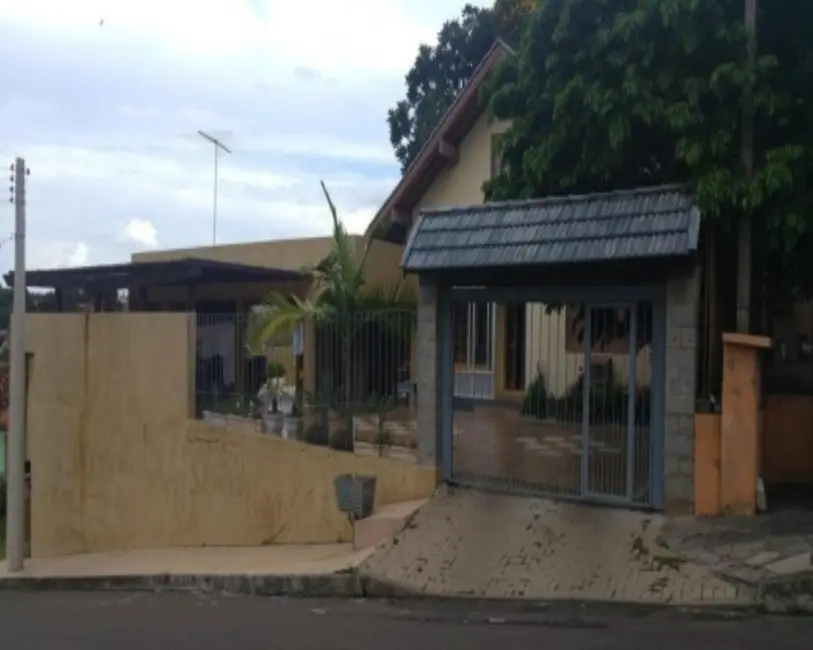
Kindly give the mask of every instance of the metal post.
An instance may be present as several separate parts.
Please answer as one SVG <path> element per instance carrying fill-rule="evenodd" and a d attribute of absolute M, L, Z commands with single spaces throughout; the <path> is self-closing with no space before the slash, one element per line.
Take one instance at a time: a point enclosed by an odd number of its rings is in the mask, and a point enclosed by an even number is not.
<path fill-rule="evenodd" d="M 227 147 L 217 138 L 199 129 L 198 134 L 213 145 L 214 153 L 214 185 L 213 194 L 214 198 L 213 211 L 213 248 L 216 244 L 217 222 L 218 194 L 218 161 L 219 149 L 231 155 L 232 151 Z"/>
<path fill-rule="evenodd" d="M 213 146 L 214 154 L 214 180 L 213 203 L 213 247 L 216 246 L 217 222 L 218 189 L 218 146 Z"/>
<path fill-rule="evenodd" d="M 25 547 L 25 460 L 26 456 L 25 431 L 25 321 L 27 293 L 25 271 L 25 181 L 28 171 L 22 158 L 17 158 L 14 167 L 15 230 L 14 234 L 15 250 L 13 293 L 13 305 L 10 338 L 10 405 L 8 447 L 7 518 L 7 532 L 6 537 L 8 572 L 22 572 Z"/>

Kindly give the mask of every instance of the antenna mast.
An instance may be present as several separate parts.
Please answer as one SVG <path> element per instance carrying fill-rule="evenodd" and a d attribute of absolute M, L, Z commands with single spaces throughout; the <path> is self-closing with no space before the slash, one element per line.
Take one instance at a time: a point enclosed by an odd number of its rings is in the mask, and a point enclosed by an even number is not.
<path fill-rule="evenodd" d="M 213 145 L 214 157 L 214 177 L 213 200 L 213 238 L 212 242 L 213 248 L 216 244 L 217 226 L 218 192 L 218 161 L 219 151 L 222 150 L 230 155 L 233 152 L 227 147 L 217 138 L 199 129 L 198 134 Z"/>

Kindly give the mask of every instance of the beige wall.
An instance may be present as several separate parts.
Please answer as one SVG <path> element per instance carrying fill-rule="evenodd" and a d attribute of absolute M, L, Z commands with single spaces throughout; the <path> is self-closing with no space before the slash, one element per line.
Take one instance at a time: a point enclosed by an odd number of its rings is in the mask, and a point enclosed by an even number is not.
<path fill-rule="evenodd" d="M 191 258 L 204 259 L 281 269 L 298 270 L 307 265 L 317 263 L 326 256 L 330 249 L 332 237 L 315 237 L 298 239 L 268 241 L 167 250 L 136 253 L 132 255 L 132 262 L 164 261 Z"/>
<path fill-rule="evenodd" d="M 485 113 L 479 118 L 470 132 L 461 143 L 458 149 L 458 162 L 454 165 L 448 166 L 441 172 L 416 206 L 414 212 L 416 216 L 422 210 L 446 207 L 480 204 L 484 201 L 482 184 L 491 177 L 491 156 L 492 136 L 507 130 L 510 124 L 506 122 L 491 121 Z"/>
<path fill-rule="evenodd" d="M 165 546 L 238 545 L 349 541 L 351 528 L 334 503 L 332 479 L 343 472 L 378 475 L 377 504 L 431 496 L 435 486 L 435 471 L 395 460 L 362 457 L 263 436 L 238 423 L 224 429 L 191 420 L 194 320 L 190 315 L 158 313 L 110 314 L 33 314 L 27 320 L 27 348 L 33 355 L 28 406 L 28 453 L 32 468 L 31 521 L 33 557 L 92 551 Z"/>

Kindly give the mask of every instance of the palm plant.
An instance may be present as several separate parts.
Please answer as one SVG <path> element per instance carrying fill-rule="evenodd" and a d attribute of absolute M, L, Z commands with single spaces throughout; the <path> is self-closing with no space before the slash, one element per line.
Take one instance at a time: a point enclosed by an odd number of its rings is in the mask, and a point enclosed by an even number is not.
<path fill-rule="evenodd" d="M 333 227 L 333 239 L 330 252 L 318 265 L 305 270 L 311 274 L 313 283 L 310 295 L 305 299 L 286 293 L 272 293 L 265 302 L 264 308 L 253 313 L 249 330 L 250 346 L 255 349 L 261 348 L 280 334 L 290 332 L 306 320 L 313 319 L 318 324 L 329 324 L 337 334 L 342 379 L 340 389 L 345 436 L 352 431 L 353 404 L 361 397 L 355 394 L 353 372 L 357 333 L 362 328 L 374 323 L 392 330 L 403 326 L 403 319 L 393 319 L 386 316 L 406 311 L 414 313 L 416 303 L 402 281 L 389 285 L 369 285 L 366 278 L 367 263 L 371 245 L 375 237 L 370 238 L 360 253 L 338 216 L 337 210 L 325 185 L 322 181 L 321 186 L 332 217 Z M 333 446 L 352 447 L 352 434 L 349 440 L 330 441 Z"/>

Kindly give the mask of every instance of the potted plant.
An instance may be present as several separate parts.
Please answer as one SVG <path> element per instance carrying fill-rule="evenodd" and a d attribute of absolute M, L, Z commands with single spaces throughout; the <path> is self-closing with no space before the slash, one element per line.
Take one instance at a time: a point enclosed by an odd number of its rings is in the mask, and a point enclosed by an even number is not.
<path fill-rule="evenodd" d="M 258 397 L 264 404 L 263 419 L 267 433 L 277 435 L 281 435 L 284 427 L 285 419 L 284 414 L 280 412 L 279 404 L 282 388 L 282 381 L 286 371 L 284 365 L 278 362 L 273 362 L 268 365 L 266 381 L 260 390 Z"/>

